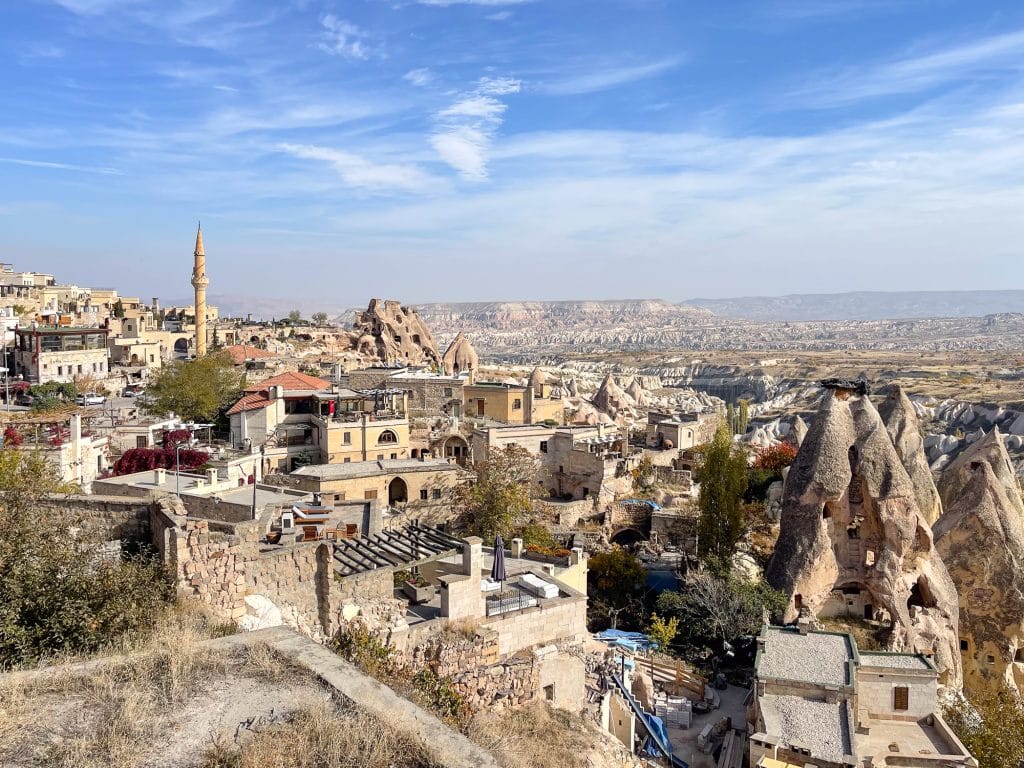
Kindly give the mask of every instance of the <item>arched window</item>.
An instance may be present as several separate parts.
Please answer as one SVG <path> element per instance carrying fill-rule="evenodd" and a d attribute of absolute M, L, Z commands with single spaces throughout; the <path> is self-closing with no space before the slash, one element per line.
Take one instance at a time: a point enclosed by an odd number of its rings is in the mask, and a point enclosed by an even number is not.
<path fill-rule="evenodd" d="M 385 430 L 378 436 L 378 444 L 394 444 L 398 442 L 397 434 L 391 430 Z"/>

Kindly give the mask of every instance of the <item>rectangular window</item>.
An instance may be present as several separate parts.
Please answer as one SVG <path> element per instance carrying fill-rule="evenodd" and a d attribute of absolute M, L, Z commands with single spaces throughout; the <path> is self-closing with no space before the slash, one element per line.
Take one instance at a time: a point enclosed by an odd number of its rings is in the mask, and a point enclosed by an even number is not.
<path fill-rule="evenodd" d="M 351 433 L 349 432 L 344 432 L 343 435 L 343 444 L 347 445 L 351 445 Z"/>
<path fill-rule="evenodd" d="M 447 398 L 451 398 L 453 395 L 453 389 L 450 387 L 445 387 L 443 390 L 443 396 Z"/>
<path fill-rule="evenodd" d="M 894 694 L 894 702 L 893 707 L 895 711 L 907 711 L 909 708 L 909 688 L 906 686 L 897 686 L 893 688 Z"/>
<path fill-rule="evenodd" d="M 376 460 L 383 460 L 384 456 L 383 454 L 377 454 Z"/>
<path fill-rule="evenodd" d="M 333 494 L 335 502 L 340 502 L 346 500 L 346 494 L 343 492 Z"/>
<path fill-rule="evenodd" d="M 148 440 L 146 436 L 140 435 L 136 437 L 136 448 L 144 448 L 148 447 Z"/>
<path fill-rule="evenodd" d="M 431 494 L 433 499 L 437 500 L 441 499 L 442 494 L 440 489 L 432 489 Z"/>
<path fill-rule="evenodd" d="M 513 400 L 512 410 L 522 410 L 522 402 L 520 398 L 517 398 Z"/>
<path fill-rule="evenodd" d="M 390 455 L 390 459 L 392 460 L 396 460 L 398 457 L 397 453 L 391 453 Z"/>
<path fill-rule="evenodd" d="M 62 376 L 63 374 L 63 366 L 58 365 L 60 366 L 57 366 L 57 372 L 58 376 Z"/>
<path fill-rule="evenodd" d="M 83 372 L 83 367 L 80 363 L 77 367 L 77 370 L 78 374 L 82 374 Z"/>
<path fill-rule="evenodd" d="M 427 500 L 428 498 L 428 491 L 425 489 L 421 489 L 420 492 L 420 499 L 423 500 Z"/>
<path fill-rule="evenodd" d="M 364 492 L 364 500 L 373 500 L 377 499 L 377 490 L 368 490 Z"/>
<path fill-rule="evenodd" d="M 541 441 L 540 444 L 539 449 L 541 453 L 547 453 L 548 451 L 548 442 L 546 441 Z"/>
<path fill-rule="evenodd" d="M 351 458 L 349 457 L 345 457 L 343 461 L 343 463 L 351 463 Z"/>

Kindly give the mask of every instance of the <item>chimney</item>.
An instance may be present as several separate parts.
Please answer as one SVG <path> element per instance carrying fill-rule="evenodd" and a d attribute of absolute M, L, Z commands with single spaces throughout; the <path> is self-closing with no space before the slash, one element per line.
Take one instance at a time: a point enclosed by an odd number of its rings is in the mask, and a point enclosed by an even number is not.
<path fill-rule="evenodd" d="M 166 470 L 162 468 L 158 468 L 153 470 L 153 483 L 159 486 L 164 484 L 166 480 Z"/>
<path fill-rule="evenodd" d="M 218 470 L 214 468 L 211 468 L 206 470 L 205 474 L 206 478 L 206 482 L 210 485 L 215 485 L 218 481 Z"/>

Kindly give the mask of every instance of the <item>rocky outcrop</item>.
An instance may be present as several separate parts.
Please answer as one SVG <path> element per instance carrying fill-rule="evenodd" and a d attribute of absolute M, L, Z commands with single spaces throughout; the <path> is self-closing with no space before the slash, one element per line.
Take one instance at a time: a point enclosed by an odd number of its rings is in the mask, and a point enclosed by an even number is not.
<path fill-rule="evenodd" d="M 547 380 L 547 376 L 539 367 L 535 367 L 528 378 L 527 385 L 533 389 L 536 396 L 542 396 Z"/>
<path fill-rule="evenodd" d="M 398 301 L 372 299 L 366 310 L 358 314 L 351 330 L 347 332 L 350 347 L 366 361 L 372 360 L 390 364 L 423 365 L 435 367 L 441 364 L 441 358 L 429 329 L 420 319 L 414 310 L 405 307 Z"/>
<path fill-rule="evenodd" d="M 645 407 L 649 404 L 647 396 L 643 388 L 638 380 L 634 378 L 627 387 L 625 391 L 638 407 Z"/>
<path fill-rule="evenodd" d="M 918 507 L 930 525 L 938 519 L 942 512 L 942 506 L 924 450 L 923 439 L 915 408 L 900 386 L 892 384 L 888 389 L 885 399 L 880 403 L 878 410 L 898 455 L 914 486 Z"/>
<path fill-rule="evenodd" d="M 858 615 L 891 621 L 890 648 L 932 654 L 943 684 L 955 690 L 962 684 L 958 634 L 958 605 L 955 587 L 933 543 L 931 529 L 917 504 L 915 488 L 879 415 L 869 398 L 843 389 L 825 392 L 818 412 L 802 444 L 785 482 L 779 539 L 766 575 L 770 584 L 790 596 L 784 619 L 791 622 L 803 613 L 821 618 L 848 614 L 851 604 Z"/>
<path fill-rule="evenodd" d="M 479 359 L 477 353 L 465 335 L 460 332 L 449 345 L 442 358 L 442 364 L 446 373 L 450 375 L 459 375 L 463 373 L 476 372 L 479 368 Z"/>
<path fill-rule="evenodd" d="M 799 449 L 808 431 L 808 426 L 801 416 L 797 415 L 794 419 L 791 428 L 790 433 L 792 436 L 792 441 Z"/>
<path fill-rule="evenodd" d="M 621 388 L 616 382 L 611 374 L 607 374 L 603 381 L 592 399 L 592 403 L 597 410 L 614 419 L 634 406 L 634 402 Z"/>
<path fill-rule="evenodd" d="M 953 481 L 967 478 L 933 529 L 937 547 L 957 587 L 960 598 L 960 633 L 965 685 L 970 690 L 985 688 L 996 689 L 1004 684 L 1024 693 L 1024 662 L 1024 644 L 1024 519 L 1019 508 L 1020 494 L 1016 487 L 1012 488 L 1015 499 L 1011 499 L 991 462 L 979 455 L 964 468 L 957 468 Z M 1000 463 L 1006 459 L 1005 450 L 1000 457 L 995 449 L 988 454 Z M 1003 448 L 999 439 L 988 441 L 992 447 Z"/>
<path fill-rule="evenodd" d="M 944 504 L 949 506 L 969 482 L 974 473 L 974 464 L 981 462 L 988 463 L 1006 495 L 1008 500 L 1022 517 L 1024 517 L 1024 506 L 1018 481 L 1004 445 L 1003 437 L 998 427 L 993 427 L 986 435 L 972 444 L 947 466 L 939 477 L 938 490 Z"/>

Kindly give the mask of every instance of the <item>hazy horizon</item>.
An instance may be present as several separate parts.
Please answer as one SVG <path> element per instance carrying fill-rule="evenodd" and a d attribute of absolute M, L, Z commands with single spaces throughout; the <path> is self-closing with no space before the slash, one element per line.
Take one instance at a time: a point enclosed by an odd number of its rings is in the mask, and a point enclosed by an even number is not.
<path fill-rule="evenodd" d="M 947 0 L 913 4 L 892 0 L 788 0 L 682 4 L 660 0 L 371 0 L 238 4 L 229 0 L 57 0 L 13 6 L 1 33 L 0 258 L 20 268 L 55 272 L 64 282 L 114 287 L 129 295 L 187 297 L 196 220 L 202 219 L 212 293 L 321 305 L 360 306 L 373 294 L 415 303 L 513 300 L 598 300 L 657 292 L 669 301 L 878 290 L 995 290 L 1024 283 L 1024 5 Z"/>

